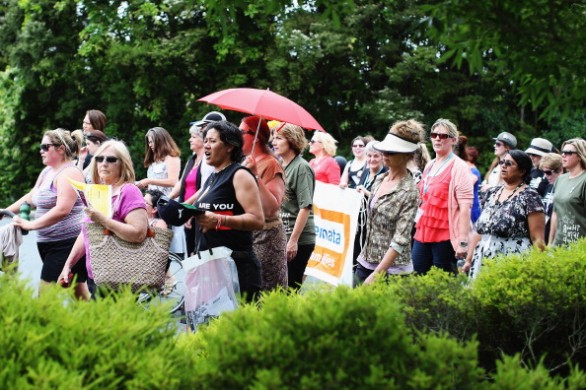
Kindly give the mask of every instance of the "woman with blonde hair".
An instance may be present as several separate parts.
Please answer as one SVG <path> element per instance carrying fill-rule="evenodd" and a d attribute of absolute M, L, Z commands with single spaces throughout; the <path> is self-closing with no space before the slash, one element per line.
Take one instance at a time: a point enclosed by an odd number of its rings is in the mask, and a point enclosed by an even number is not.
<path fill-rule="evenodd" d="M 287 239 L 286 254 L 288 270 L 288 286 L 292 289 L 297 289 L 301 286 L 305 269 L 315 246 L 315 229 L 312 209 L 315 184 L 314 172 L 303 158 L 302 155 L 307 143 L 303 129 L 298 126 L 287 123 L 275 131 L 272 143 L 275 154 L 281 158 L 285 176 L 285 199 L 280 206 L 280 215 L 283 222 Z"/>
<path fill-rule="evenodd" d="M 84 182 L 83 172 L 76 165 L 74 160 L 82 146 L 83 138 L 83 133 L 79 130 L 72 132 L 60 128 L 44 132 L 40 146 L 40 156 L 45 167 L 40 174 L 32 190 L 6 209 L 18 214 L 20 206 L 26 202 L 36 208 L 35 219 L 30 221 L 24 220 L 17 216 L 13 217 L 13 224 L 23 229 L 37 231 L 37 245 L 42 263 L 40 291 L 48 284 L 56 282 L 71 249 L 81 229 L 81 224 L 83 204 L 68 179 Z M 76 267 L 73 271 L 77 279 L 77 284 L 75 289 L 77 297 L 85 297 L 89 296 L 86 283 L 87 276 L 84 267 Z"/>
<path fill-rule="evenodd" d="M 85 209 L 86 217 L 83 223 L 98 223 L 125 241 L 139 243 L 144 241 L 147 233 L 148 219 L 145 201 L 141 192 L 135 184 L 135 175 L 131 158 L 127 148 L 122 141 L 110 140 L 102 144 L 94 156 L 90 165 L 91 178 L 93 183 L 110 185 L 112 189 L 112 195 L 111 200 L 113 215 L 109 216 L 104 214 L 90 206 Z M 94 286 L 89 247 L 89 243 L 87 230 L 85 224 L 76 239 L 58 279 L 64 283 L 68 283 L 71 270 L 78 264 L 84 264 L 78 260 L 85 256 L 85 263 L 90 283 Z M 118 260 L 112 259 L 113 264 Z"/>
<path fill-rule="evenodd" d="M 338 185 L 340 182 L 340 168 L 333 156 L 335 155 L 337 150 L 336 141 L 330 134 L 324 132 L 316 131 L 309 143 L 310 145 L 309 152 L 316 156 L 309 163 L 310 167 L 314 170 L 316 180 L 326 183 Z"/>
<path fill-rule="evenodd" d="M 431 127 L 430 137 L 436 156 L 427 166 L 424 171 L 419 186 L 421 203 L 416 216 L 416 228 L 412 253 L 413 263 L 415 271 L 420 274 L 425 274 L 434 266 L 450 272 L 456 272 L 456 258 L 465 258 L 467 254 L 471 229 L 471 208 L 473 201 L 473 176 L 466 162 L 454 154 L 454 147 L 458 141 L 459 132 L 454 124 L 446 119 L 438 119 Z"/>
<path fill-rule="evenodd" d="M 561 149 L 562 161 L 562 166 L 568 172 L 558 177 L 554 189 L 554 211 L 551 218 L 550 243 L 555 246 L 566 245 L 579 239 L 586 236 L 586 140 L 579 138 L 574 138 L 564 142 Z"/>

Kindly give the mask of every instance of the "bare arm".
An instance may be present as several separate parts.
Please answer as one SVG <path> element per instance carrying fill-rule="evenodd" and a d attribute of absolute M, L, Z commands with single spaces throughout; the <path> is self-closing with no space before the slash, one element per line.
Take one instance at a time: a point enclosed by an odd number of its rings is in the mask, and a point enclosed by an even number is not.
<path fill-rule="evenodd" d="M 145 241 L 148 226 L 146 210 L 141 208 L 135 209 L 127 214 L 123 222 L 117 221 L 111 218 L 109 218 L 97 210 L 91 208 L 87 208 L 86 213 L 93 221 L 100 224 L 115 234 L 122 239 L 129 242 L 138 243 Z"/>
<path fill-rule="evenodd" d="M 180 158 L 178 157 L 167 156 L 164 161 L 167 166 L 167 178 L 162 179 L 158 179 L 150 178 L 143 179 L 136 183 L 137 186 L 142 189 L 146 188 L 149 185 L 155 185 L 165 187 L 174 187 L 177 182 L 179 178 L 180 164 Z"/>
<path fill-rule="evenodd" d="M 557 213 L 553 210 L 550 222 L 550 228 L 549 239 L 548 241 L 549 245 L 552 245 L 554 241 L 557 229 Z"/>
<path fill-rule="evenodd" d="M 345 166 L 340 178 L 339 186 L 342 188 L 344 188 L 348 187 L 349 175 L 348 175 L 350 163 L 347 163 Z"/>
<path fill-rule="evenodd" d="M 459 226 L 459 232 L 460 236 L 458 239 L 459 242 L 467 242 L 470 235 L 471 229 L 471 204 L 460 204 L 460 213 L 458 222 Z M 456 258 L 466 258 L 468 247 L 463 247 L 459 245 L 456 251 Z"/>
<path fill-rule="evenodd" d="M 299 238 L 305 227 L 310 213 L 310 206 L 305 208 L 301 208 L 298 213 L 295 222 L 291 235 L 287 243 L 286 249 L 287 259 L 289 262 L 296 257 L 298 249 L 298 242 Z"/>
<path fill-rule="evenodd" d="M 468 252 L 464 266 L 462 268 L 462 272 L 465 273 L 469 271 L 471 267 L 472 263 L 473 255 L 476 247 L 480 241 L 481 240 L 481 236 L 478 232 L 474 232 L 471 238 L 468 249 Z"/>
<path fill-rule="evenodd" d="M 82 256 L 85 255 L 85 243 L 82 231 L 80 232 L 65 263 L 62 271 L 58 279 L 58 283 L 64 282 L 65 283 L 69 283 L 69 275 L 71 272 L 71 270 L 77 263 Z"/>
<path fill-rule="evenodd" d="M 371 274 L 365 279 L 364 284 L 369 284 L 373 283 L 377 275 L 384 275 L 389 267 L 391 267 L 399 255 L 397 251 L 390 246 L 384 255 L 382 260 Z"/>
<path fill-rule="evenodd" d="M 545 212 L 533 212 L 528 215 L 528 219 L 529 235 L 534 247 L 535 247 L 542 251 L 545 249 L 544 237 L 545 223 Z"/>

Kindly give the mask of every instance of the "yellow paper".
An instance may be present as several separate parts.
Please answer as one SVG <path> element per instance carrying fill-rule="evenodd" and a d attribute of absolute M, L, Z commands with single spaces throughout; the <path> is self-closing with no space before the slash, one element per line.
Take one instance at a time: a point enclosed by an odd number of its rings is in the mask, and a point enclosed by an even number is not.
<path fill-rule="evenodd" d="M 87 184 L 68 178 L 71 184 L 78 194 L 85 205 L 93 208 L 99 211 L 108 217 L 112 217 L 112 207 L 111 203 L 112 193 L 112 188 L 110 185 L 96 184 Z"/>

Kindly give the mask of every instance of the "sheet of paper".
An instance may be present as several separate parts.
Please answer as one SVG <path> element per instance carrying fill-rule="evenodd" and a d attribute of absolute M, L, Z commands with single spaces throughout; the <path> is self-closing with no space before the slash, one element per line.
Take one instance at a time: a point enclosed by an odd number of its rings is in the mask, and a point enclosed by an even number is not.
<path fill-rule="evenodd" d="M 112 188 L 110 185 L 94 184 L 88 184 L 70 179 L 69 180 L 73 187 L 78 193 L 84 205 L 91 207 L 101 212 L 106 216 L 111 217 L 113 212 L 111 203 L 112 193 Z"/>

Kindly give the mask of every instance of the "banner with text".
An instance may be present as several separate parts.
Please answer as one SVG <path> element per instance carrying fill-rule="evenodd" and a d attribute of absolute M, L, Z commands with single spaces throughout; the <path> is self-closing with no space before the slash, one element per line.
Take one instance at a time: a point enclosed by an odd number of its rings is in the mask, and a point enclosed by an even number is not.
<path fill-rule="evenodd" d="M 353 247 L 362 195 L 351 189 L 341 189 L 337 185 L 327 184 L 317 181 L 313 201 L 313 207 L 316 236 L 316 245 L 308 263 L 305 274 L 334 285 L 352 285 L 353 271 L 352 267 Z"/>

